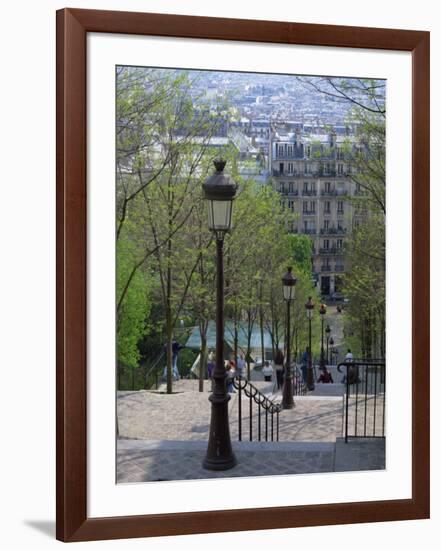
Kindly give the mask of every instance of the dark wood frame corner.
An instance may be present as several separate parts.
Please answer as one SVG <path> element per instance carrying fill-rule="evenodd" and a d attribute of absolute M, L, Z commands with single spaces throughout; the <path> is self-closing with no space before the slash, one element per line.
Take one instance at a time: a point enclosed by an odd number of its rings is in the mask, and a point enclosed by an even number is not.
<path fill-rule="evenodd" d="M 304 24 L 281 22 L 71 9 L 57 11 L 57 462 L 56 537 L 63 541 L 75 541 L 292 527 L 429 518 L 429 60 L 429 32 Z M 413 218 L 412 223 L 412 329 L 413 333 L 412 448 L 412 499 L 403 500 L 200 512 L 101 518 L 87 518 L 86 345 L 86 233 L 86 37 L 88 32 L 115 33 L 229 40 L 408 51 L 412 53 L 413 72 L 412 99 L 412 179 Z M 417 369 L 424 369 L 425 384 L 417 383 Z"/>

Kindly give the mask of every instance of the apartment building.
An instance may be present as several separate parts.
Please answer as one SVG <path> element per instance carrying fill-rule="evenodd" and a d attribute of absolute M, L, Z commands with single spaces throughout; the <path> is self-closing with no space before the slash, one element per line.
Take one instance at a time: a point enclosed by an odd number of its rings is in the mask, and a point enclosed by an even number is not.
<path fill-rule="evenodd" d="M 359 147 L 354 136 L 342 135 L 332 131 L 328 134 L 306 134 L 298 129 L 294 131 L 284 126 L 271 129 L 268 162 L 274 188 L 281 194 L 285 206 L 295 214 L 288 228 L 293 232 L 307 235 L 311 238 L 313 245 L 312 263 L 314 278 L 319 289 L 323 295 L 333 299 L 342 295 L 342 278 L 348 266 L 345 254 L 346 244 L 350 235 L 356 215 L 351 196 L 361 195 L 361 191 L 349 177 L 355 169 L 351 161 L 354 151 Z"/>

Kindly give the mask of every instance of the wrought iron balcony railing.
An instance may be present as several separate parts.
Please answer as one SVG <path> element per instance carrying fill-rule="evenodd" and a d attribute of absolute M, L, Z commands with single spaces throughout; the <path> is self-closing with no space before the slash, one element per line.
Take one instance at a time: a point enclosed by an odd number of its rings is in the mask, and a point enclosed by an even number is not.
<path fill-rule="evenodd" d="M 325 235 L 343 235 L 347 233 L 347 229 L 345 228 L 339 228 L 331 227 L 329 228 L 320 228 L 320 234 Z"/>
<path fill-rule="evenodd" d="M 331 247 L 329 248 L 321 248 L 319 249 L 319 253 L 325 255 L 343 255 L 344 253 L 344 248 L 342 247 Z"/>

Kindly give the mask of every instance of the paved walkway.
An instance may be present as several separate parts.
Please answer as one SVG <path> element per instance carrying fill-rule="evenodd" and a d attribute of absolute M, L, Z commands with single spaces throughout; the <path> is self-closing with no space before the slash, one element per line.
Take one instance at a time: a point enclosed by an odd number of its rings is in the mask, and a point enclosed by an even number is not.
<path fill-rule="evenodd" d="M 133 483 L 155 481 L 200 479 L 283 475 L 353 471 L 381 470 L 385 468 L 385 439 L 372 439 L 352 440 L 347 444 L 340 437 L 336 443 L 301 443 L 233 442 L 233 448 L 238 464 L 230 470 L 219 472 L 205 470 L 202 466 L 208 443 L 200 441 L 161 441 L 119 440 L 117 448 L 117 483 Z"/>
<path fill-rule="evenodd" d="M 181 380 L 173 386 L 174 394 L 165 394 L 165 385 L 157 391 L 118 392 L 117 403 L 119 437 L 117 447 L 117 480 L 121 483 L 154 481 L 317 473 L 336 471 L 368 470 L 385 469 L 384 439 L 371 439 L 355 440 L 346 445 L 342 439 L 343 401 L 340 384 L 315 386 L 319 390 L 307 396 L 295 396 L 295 407 L 279 414 L 279 442 L 271 442 L 271 436 L 276 440 L 277 421 L 268 415 L 268 424 L 263 409 L 260 418 L 261 441 L 257 442 L 259 431 L 258 405 L 253 403 L 251 424 L 248 398 L 242 397 L 242 441 L 238 442 L 239 430 L 238 414 L 239 404 L 239 392 L 233 393 L 229 402 L 229 413 L 231 440 L 239 465 L 225 472 L 211 472 L 202 468 L 202 461 L 206 453 L 211 405 L 208 399 L 211 385 L 205 380 L 203 393 L 198 391 L 198 380 Z M 361 395 L 355 404 L 351 397 L 349 405 L 349 425 L 360 430 L 365 426 L 360 424 L 365 405 Z M 377 412 L 383 408 L 379 397 L 374 404 L 370 396 L 366 403 L 368 436 L 372 431 L 375 411 L 376 426 L 382 426 Z M 274 385 L 260 380 L 252 380 L 255 386 L 273 400 L 281 401 L 280 393 L 274 393 Z"/>
<path fill-rule="evenodd" d="M 207 443 L 202 441 L 184 442 L 165 442 L 161 441 L 153 442 L 126 440 L 118 440 L 117 462 L 118 482 L 123 483 L 155 481 L 259 476 L 317 473 L 330 472 L 334 470 L 334 445 L 330 443 L 245 443 L 234 442 L 233 447 L 238 463 L 234 468 L 221 472 L 208 471 L 201 466 L 207 449 Z"/>
<path fill-rule="evenodd" d="M 118 428 L 120 437 L 135 439 L 156 440 L 208 441 L 208 437 L 211 406 L 206 392 L 184 391 L 170 395 L 146 391 L 118 392 Z M 318 397 L 300 396 L 295 398 L 295 407 L 290 410 L 284 410 L 279 417 L 279 441 L 300 441 L 333 442 L 342 434 L 342 399 L 338 397 Z M 232 441 L 238 440 L 239 429 L 238 416 L 238 393 L 234 393 L 229 403 L 230 429 Z M 242 401 L 242 440 L 248 440 L 250 435 L 249 408 L 248 399 Z M 257 439 L 258 431 L 258 407 L 254 402 L 253 407 L 251 434 L 253 439 Z M 261 438 L 265 437 L 266 419 L 263 409 L 261 415 Z M 271 420 L 269 416 L 268 421 L 268 436 L 271 440 Z M 277 419 L 273 419 L 274 439 Z"/>

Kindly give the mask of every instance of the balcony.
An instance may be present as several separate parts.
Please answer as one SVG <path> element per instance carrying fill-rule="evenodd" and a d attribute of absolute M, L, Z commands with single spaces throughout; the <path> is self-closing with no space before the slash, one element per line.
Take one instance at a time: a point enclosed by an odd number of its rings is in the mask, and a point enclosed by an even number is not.
<path fill-rule="evenodd" d="M 314 216 L 316 215 L 316 211 L 314 210 L 303 210 L 302 213 L 303 216 Z"/>
<path fill-rule="evenodd" d="M 329 265 L 322 265 L 321 268 L 321 272 L 331 272 L 331 266 Z"/>
<path fill-rule="evenodd" d="M 336 171 L 331 169 L 331 170 L 320 169 L 318 173 L 320 175 L 318 176 L 327 177 L 335 177 L 336 175 Z"/>
<path fill-rule="evenodd" d="M 328 197 L 346 196 L 348 195 L 348 191 L 347 190 L 335 189 L 332 189 L 328 190 L 322 190 L 321 192 L 321 196 Z"/>
<path fill-rule="evenodd" d="M 308 235 L 316 235 L 317 232 L 315 228 L 314 229 L 310 228 L 302 228 L 301 231 L 301 233 Z"/>
<path fill-rule="evenodd" d="M 323 235 L 344 235 L 348 232 L 346 228 L 339 228 L 331 227 L 329 228 L 320 228 L 320 234 Z"/>
<path fill-rule="evenodd" d="M 329 248 L 320 248 L 319 250 L 319 254 L 328 255 L 342 255 L 344 254 L 344 250 L 343 247 L 331 247 Z"/>
<path fill-rule="evenodd" d="M 314 189 L 303 189 L 302 192 L 302 196 L 315 196 L 317 195 L 317 191 Z"/>
<path fill-rule="evenodd" d="M 285 196 L 298 196 L 299 193 L 297 189 L 293 190 L 285 189 L 279 189 L 279 193 Z"/>
<path fill-rule="evenodd" d="M 335 265 L 335 271 L 338 272 L 343 272 L 344 270 L 344 265 Z"/>

